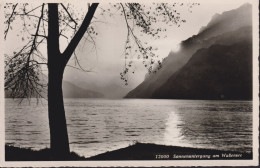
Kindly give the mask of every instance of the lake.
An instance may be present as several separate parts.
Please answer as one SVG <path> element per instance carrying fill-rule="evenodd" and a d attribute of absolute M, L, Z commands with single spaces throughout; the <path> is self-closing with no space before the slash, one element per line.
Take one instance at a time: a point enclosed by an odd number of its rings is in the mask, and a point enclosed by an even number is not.
<path fill-rule="evenodd" d="M 217 149 L 244 152 L 250 152 L 252 149 L 252 101 L 216 101 L 194 100 L 169 100 L 147 99 L 126 99 L 116 100 L 94 99 L 65 99 L 65 106 L 71 151 L 87 157 L 128 146 L 137 142 L 160 144 L 166 145 Z M 49 147 L 49 132 L 48 123 L 47 104 L 46 100 L 40 100 L 37 106 L 36 100 L 33 98 L 29 104 L 25 99 L 19 106 L 18 102 L 11 99 L 5 99 L 5 134 L 6 144 L 22 147 L 29 147 L 33 149 L 39 149 Z"/>

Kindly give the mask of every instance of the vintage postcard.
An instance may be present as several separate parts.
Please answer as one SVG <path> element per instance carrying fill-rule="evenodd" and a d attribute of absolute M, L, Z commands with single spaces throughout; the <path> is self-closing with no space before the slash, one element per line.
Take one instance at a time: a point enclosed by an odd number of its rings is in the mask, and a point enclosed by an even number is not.
<path fill-rule="evenodd" d="M 259 129 L 259 61 L 259 4 L 258 0 L 204 0 L 124 1 L 118 0 L 112 1 L 58 0 L 54 1 L 10 0 L 0 0 L 1 27 L 0 72 L 0 116 L 0 167 L 57 167 L 61 166 L 84 167 L 121 167 L 199 166 L 257 166 L 259 158 Z"/>

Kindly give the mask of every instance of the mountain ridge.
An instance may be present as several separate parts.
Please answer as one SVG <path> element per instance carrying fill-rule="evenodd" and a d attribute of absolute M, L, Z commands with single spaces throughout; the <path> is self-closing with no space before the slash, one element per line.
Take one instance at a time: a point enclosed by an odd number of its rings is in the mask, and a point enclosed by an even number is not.
<path fill-rule="evenodd" d="M 181 50 L 176 53 L 170 53 L 163 63 L 162 69 L 154 75 L 151 75 L 138 86 L 127 94 L 124 98 L 151 98 L 154 92 L 159 88 L 175 73 L 182 68 L 199 49 L 203 48 L 207 48 L 214 44 L 229 44 L 231 36 L 233 38 L 234 42 L 241 41 L 244 37 L 248 35 L 248 31 L 250 31 L 252 24 L 251 20 L 252 16 L 252 6 L 248 4 L 241 5 L 239 8 L 224 12 L 221 14 L 215 14 L 212 19 L 198 34 L 191 37 L 181 42 Z M 246 18 L 242 22 L 238 22 L 236 18 L 234 22 L 233 17 L 237 18 Z M 239 34 L 237 36 L 231 35 L 235 32 Z M 231 24 L 226 25 L 227 22 Z M 248 27 L 244 29 L 244 27 Z M 223 20 L 223 22 L 220 21 Z"/>
<path fill-rule="evenodd" d="M 249 56 L 252 55 L 252 50 L 251 45 L 246 45 L 247 42 L 242 41 L 229 46 L 225 45 L 214 44 L 208 48 L 204 48 L 197 51 L 187 64 L 184 67 L 169 78 L 167 82 L 159 88 L 153 93 L 152 98 L 160 98 L 183 99 L 197 99 L 218 100 L 222 99 L 229 100 L 252 100 L 252 76 L 247 74 L 252 74 L 252 57 Z M 217 66 L 221 64 L 221 68 Z M 242 64 L 245 66 L 240 66 Z"/>

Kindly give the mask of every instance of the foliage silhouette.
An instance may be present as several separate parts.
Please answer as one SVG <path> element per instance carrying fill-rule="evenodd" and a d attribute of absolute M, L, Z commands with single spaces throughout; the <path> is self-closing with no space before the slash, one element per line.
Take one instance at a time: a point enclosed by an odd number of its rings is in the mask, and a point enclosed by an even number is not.
<path fill-rule="evenodd" d="M 62 158 L 66 158 L 69 154 L 69 143 L 63 99 L 62 86 L 63 74 L 66 66 L 72 67 L 86 71 L 80 64 L 76 54 L 75 50 L 81 40 L 83 39 L 95 48 L 95 38 L 98 34 L 95 29 L 95 24 L 99 20 L 94 16 L 98 8 L 101 12 L 100 15 L 106 15 L 110 16 L 114 15 L 113 11 L 120 11 L 120 15 L 124 18 L 127 30 L 127 38 L 125 44 L 125 69 L 120 75 L 127 86 L 129 71 L 134 72 L 131 59 L 137 55 L 137 59 L 142 59 L 144 65 L 150 74 L 161 68 L 161 61 L 157 59 L 158 55 L 154 54 L 154 48 L 141 41 L 136 33 L 138 31 L 156 39 L 161 38 L 161 33 L 168 31 L 162 27 L 156 28 L 153 27 L 155 23 L 161 22 L 165 24 L 174 24 L 178 26 L 182 23 L 187 21 L 181 19 L 179 11 L 175 10 L 176 6 L 183 6 L 183 3 L 166 4 L 162 3 L 158 4 L 154 3 L 149 5 L 136 3 L 126 3 L 110 4 L 108 9 L 103 8 L 97 3 L 87 4 L 87 10 L 85 14 L 80 14 L 78 10 L 73 10 L 73 4 L 58 4 L 54 3 L 46 4 L 42 4 L 32 7 L 32 4 L 25 3 L 17 4 L 8 3 L 4 5 L 6 21 L 5 20 L 6 27 L 4 33 L 5 40 L 11 30 L 14 23 L 22 25 L 23 28 L 17 36 L 25 43 L 20 50 L 14 51 L 12 55 L 5 55 L 5 90 L 12 90 L 12 97 L 17 98 L 30 98 L 34 96 L 42 98 L 47 86 L 48 100 L 48 108 L 50 132 L 50 137 L 51 141 L 50 146 L 53 152 Z M 48 85 L 42 83 L 44 65 L 48 68 Z M 60 42 L 61 38 L 67 40 L 68 44 L 63 52 L 60 51 Z M 187 6 L 189 10 L 199 3 L 189 3 Z M 47 49 L 47 56 L 41 52 L 41 48 Z M 69 59 L 74 60 L 74 65 L 69 64 Z M 27 33 L 26 35 L 20 35 Z"/>

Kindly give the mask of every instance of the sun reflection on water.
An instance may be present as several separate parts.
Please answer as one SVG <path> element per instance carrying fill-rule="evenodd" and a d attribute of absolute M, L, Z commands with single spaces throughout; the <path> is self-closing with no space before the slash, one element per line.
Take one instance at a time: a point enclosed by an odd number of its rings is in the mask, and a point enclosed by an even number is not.
<path fill-rule="evenodd" d="M 165 125 L 166 125 L 164 136 L 164 143 L 165 145 L 178 146 L 183 146 L 189 147 L 193 146 L 189 144 L 184 142 L 185 137 L 182 134 L 182 127 L 183 123 L 178 113 L 174 111 L 173 111 L 169 113 L 169 116 Z"/>

